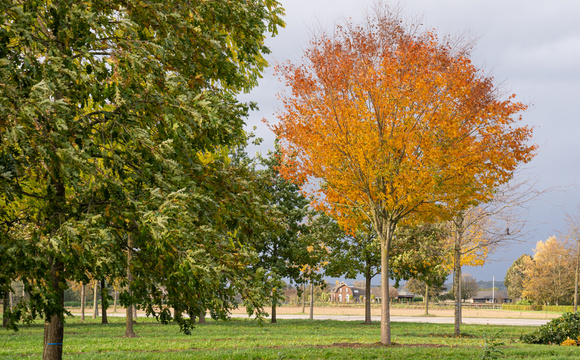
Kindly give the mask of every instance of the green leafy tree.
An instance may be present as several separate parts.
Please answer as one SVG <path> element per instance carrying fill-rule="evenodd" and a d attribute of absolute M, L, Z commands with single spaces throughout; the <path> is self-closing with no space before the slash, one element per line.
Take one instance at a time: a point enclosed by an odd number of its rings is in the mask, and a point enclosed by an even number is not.
<path fill-rule="evenodd" d="M 275 0 L 236 2 L 195 2 L 134 0 L 124 1 L 8 1 L 0 3 L 0 80 L 1 152 L 14 160 L 15 171 L 19 176 L 17 191 L 19 207 L 35 214 L 34 218 L 17 226 L 18 247 L 25 249 L 27 257 L 21 264 L 21 274 L 30 298 L 28 305 L 33 316 L 41 313 L 45 320 L 44 360 L 62 358 L 65 280 L 87 280 L 87 275 L 120 269 L 127 244 L 118 240 L 137 234 L 132 252 L 154 253 L 155 248 L 161 257 L 170 244 L 162 242 L 163 228 L 176 230 L 168 226 L 167 214 L 176 208 L 173 204 L 197 198 L 195 183 L 184 178 L 194 172 L 203 174 L 202 154 L 215 151 L 217 146 L 239 143 L 245 136 L 241 126 L 249 108 L 235 99 L 236 94 L 253 86 L 266 63 L 262 55 L 269 51 L 264 45 L 265 31 L 276 32 L 282 11 Z M 235 252 L 227 247 L 228 259 L 236 259 Z M 185 257 L 196 249 L 189 248 L 179 253 Z M 192 207 L 204 205 L 205 201 L 191 201 Z M 185 231 L 180 231 L 169 239 L 178 240 Z M 153 240 L 147 249 L 142 245 L 148 237 Z M 228 244 L 236 237 L 222 235 Z M 180 224 L 196 222 L 189 218 Z"/>
<path fill-rule="evenodd" d="M 330 242 L 326 243 L 330 250 L 328 257 L 329 259 L 328 263 L 325 267 L 325 276 L 355 278 L 359 274 L 363 274 L 365 279 L 365 324 L 371 325 L 371 282 L 374 277 L 380 273 L 380 245 L 377 238 L 375 230 L 369 222 L 363 223 L 359 229 L 353 234 L 343 233 L 337 223 L 333 222 L 333 226 L 337 235 L 332 238 Z"/>
<path fill-rule="evenodd" d="M 412 226 L 401 226 L 397 231 L 394 241 L 394 248 L 392 258 L 391 275 L 395 280 L 397 284 L 402 280 L 409 280 L 413 279 L 425 285 L 421 292 L 425 297 L 425 313 L 428 314 L 429 296 L 431 292 L 429 289 L 437 290 L 442 288 L 444 282 L 449 274 L 445 264 L 446 250 L 445 241 L 447 234 L 443 226 L 435 224 L 424 224 Z"/>
<path fill-rule="evenodd" d="M 320 280 L 320 276 L 313 271 L 317 266 L 321 258 L 323 250 L 314 228 L 321 224 L 313 218 L 314 214 L 309 208 L 310 200 L 300 193 L 299 186 L 283 178 L 278 171 L 280 156 L 278 148 L 275 152 L 270 152 L 268 157 L 261 160 L 261 164 L 264 168 L 261 173 L 262 192 L 268 195 L 267 204 L 270 210 L 269 215 L 279 224 L 263 234 L 255 244 L 255 248 L 259 255 L 259 261 L 256 265 L 267 270 L 270 277 L 275 280 L 287 278 L 296 284 L 303 283 L 308 280 Z M 272 307 L 271 322 L 276 323 L 276 306 L 280 303 L 282 285 L 273 287 L 272 294 Z"/>

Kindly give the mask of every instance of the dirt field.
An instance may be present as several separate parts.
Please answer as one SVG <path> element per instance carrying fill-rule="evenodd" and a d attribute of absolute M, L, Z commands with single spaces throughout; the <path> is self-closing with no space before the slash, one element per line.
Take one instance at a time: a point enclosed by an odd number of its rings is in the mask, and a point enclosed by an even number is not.
<path fill-rule="evenodd" d="M 466 318 L 505 318 L 546 319 L 550 319 L 560 317 L 561 313 L 534 311 L 510 311 L 498 309 L 475 309 L 463 308 L 462 316 Z M 314 314 L 321 315 L 357 315 L 364 316 L 364 307 L 314 307 Z M 424 316 L 424 309 L 391 307 L 391 316 Z M 430 316 L 445 317 L 453 317 L 455 312 L 451 309 L 440 309 L 434 308 L 429 310 Z M 304 314 L 301 307 L 294 307 L 282 306 L 277 308 L 277 314 Z M 372 307 L 372 316 L 380 316 L 380 307 Z M 233 313 L 246 313 L 244 307 L 233 311 Z M 305 310 L 308 315 L 309 308 L 307 305 Z"/>

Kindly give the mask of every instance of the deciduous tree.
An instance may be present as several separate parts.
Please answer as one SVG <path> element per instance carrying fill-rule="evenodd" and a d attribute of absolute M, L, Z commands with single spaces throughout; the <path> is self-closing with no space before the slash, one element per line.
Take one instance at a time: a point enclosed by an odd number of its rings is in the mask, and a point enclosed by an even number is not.
<path fill-rule="evenodd" d="M 28 222 L 20 222 L 17 227 L 19 243 L 27 251 L 26 264 L 22 264 L 22 276 L 30 296 L 28 304 L 45 317 L 44 359 L 62 358 L 64 315 L 63 294 L 67 279 L 87 281 L 90 274 L 100 274 L 95 264 L 104 264 L 102 269 L 108 271 L 120 266 L 126 244 L 118 241 L 122 232 L 137 229 L 141 235 L 152 235 L 164 222 L 165 209 L 179 198 L 185 176 L 192 172 L 202 173 L 204 168 L 197 153 L 212 152 L 217 147 L 240 142 L 245 137 L 242 127 L 249 106 L 237 102 L 234 95 L 253 86 L 266 63 L 262 55 L 269 51 L 264 45 L 265 31 L 274 32 L 282 24 L 279 3 L 274 0 L 256 0 L 241 2 L 197 2 L 133 0 L 125 1 L 6 1 L 0 2 L 0 131 L 0 152 L 14 159 L 15 171 L 20 177 L 17 195 L 21 209 L 28 209 L 36 216 Z M 164 256 L 169 243 L 152 236 L 149 250 L 155 248 Z M 234 245 L 223 259 L 242 267 L 246 256 L 235 257 Z M 195 200 L 195 188 L 190 181 L 183 193 Z M 111 204 L 123 202 L 124 206 L 115 214 Z M 185 258 L 195 250 L 190 248 L 178 253 Z M 222 234 L 222 243 L 236 239 Z M 211 248 L 218 254 L 221 247 Z M 200 206 L 203 201 L 191 202 Z"/>
<path fill-rule="evenodd" d="M 574 291 L 574 272 L 570 270 L 574 268 L 575 254 L 572 250 L 570 244 L 564 240 L 552 236 L 545 241 L 539 241 L 536 246 L 531 264 L 525 271 L 526 279 L 522 294 L 525 298 L 533 300 L 537 303 L 542 304 L 552 304 L 571 303 Z"/>
<path fill-rule="evenodd" d="M 392 263 L 391 267 L 392 273 L 391 277 L 398 283 L 402 280 L 408 280 L 415 279 L 425 285 L 421 292 L 425 297 L 425 313 L 428 314 L 429 296 L 431 292 L 429 289 L 440 289 L 445 281 L 449 273 L 449 269 L 445 265 L 445 260 L 447 255 L 446 240 L 447 233 L 445 228 L 441 225 L 437 224 L 424 224 L 413 226 L 402 226 L 397 229 L 396 235 L 393 241 Z"/>
<path fill-rule="evenodd" d="M 281 142 L 286 161 L 282 172 L 286 177 L 305 184 L 304 190 L 315 189 L 318 204 L 347 225 L 350 214 L 359 213 L 367 217 L 376 231 L 381 247 L 381 278 L 384 283 L 381 313 L 381 343 L 391 344 L 388 286 L 389 259 L 393 234 L 400 221 L 434 217 L 445 208 L 449 214 L 492 199 L 496 188 L 510 179 L 518 164 L 529 161 L 533 156 L 535 145 L 526 145 L 532 133 L 530 128 L 518 125 L 519 115 L 527 106 L 514 100 L 514 95 L 502 98 L 494 85 L 493 80 L 471 63 L 469 51 L 464 47 L 458 48 L 450 38 L 439 38 L 434 33 L 403 21 L 397 11 L 382 5 L 375 9 L 362 25 L 347 22 L 330 33 L 319 33 L 312 39 L 301 63 L 285 63 L 278 66 L 278 73 L 291 91 L 281 95 L 284 106 L 274 129 Z"/>
<path fill-rule="evenodd" d="M 514 301 L 522 298 L 522 294 L 524 289 L 524 285 L 527 279 L 526 271 L 532 264 L 532 257 L 526 254 L 522 254 L 519 258 L 515 260 L 507 271 L 505 277 L 504 283 L 507 288 L 508 298 Z"/>
<path fill-rule="evenodd" d="M 371 325 L 371 282 L 374 277 L 380 273 L 380 246 L 374 229 L 370 223 L 363 218 L 360 227 L 356 229 L 352 235 L 348 233 L 343 232 L 336 223 L 336 229 L 337 235 L 329 242 L 325 243 L 330 249 L 328 256 L 328 263 L 324 269 L 326 276 L 336 277 L 340 277 L 344 276 L 348 279 L 354 279 L 359 274 L 363 274 L 365 279 L 361 287 L 365 287 L 365 324 Z"/>

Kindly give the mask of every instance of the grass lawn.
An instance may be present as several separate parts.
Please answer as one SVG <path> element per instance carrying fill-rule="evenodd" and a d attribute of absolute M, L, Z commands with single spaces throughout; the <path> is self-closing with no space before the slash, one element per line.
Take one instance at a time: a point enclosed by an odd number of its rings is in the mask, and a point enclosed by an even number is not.
<path fill-rule="evenodd" d="M 229 322 L 209 322 L 205 325 L 197 326 L 190 336 L 181 334 L 177 325 L 161 325 L 153 320 L 140 317 L 135 327 L 138 337 L 131 339 L 124 338 L 124 318 L 109 318 L 110 324 L 101 326 L 100 319 L 80 323 L 77 319 L 67 319 L 65 327 L 65 343 L 64 351 L 66 359 L 293 359 L 451 359 L 481 359 L 485 335 L 498 333 L 498 340 L 506 344 L 498 348 L 504 353 L 499 358 L 514 359 L 580 359 L 580 348 L 521 344 L 517 340 L 521 334 L 533 331 L 533 327 L 474 325 L 462 325 L 464 333 L 461 338 L 451 337 L 454 325 L 442 324 L 392 323 L 393 347 L 384 347 L 377 343 L 380 336 L 379 322 L 367 327 L 357 322 L 330 321 L 281 320 L 276 324 L 265 323 L 261 327 L 257 322 L 249 320 L 233 320 Z M 42 323 L 22 327 L 17 333 L 0 329 L 0 359 L 40 358 L 42 351 Z"/>

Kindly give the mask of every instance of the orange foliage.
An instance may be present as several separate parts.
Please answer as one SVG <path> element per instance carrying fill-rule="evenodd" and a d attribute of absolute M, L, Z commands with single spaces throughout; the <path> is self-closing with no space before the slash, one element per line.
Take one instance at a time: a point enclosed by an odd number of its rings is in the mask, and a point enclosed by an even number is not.
<path fill-rule="evenodd" d="M 353 209 L 361 210 L 371 218 L 379 214 L 398 220 L 412 212 L 426 214 L 442 208 L 459 209 L 491 199 L 494 188 L 508 181 L 518 164 L 528 162 L 534 155 L 535 145 L 526 145 L 532 134 L 531 128 L 514 125 L 520 118 L 517 114 L 527 108 L 524 104 L 514 101 L 514 95 L 504 99 L 499 98 L 491 78 L 484 76 L 471 62 L 466 52 L 456 51 L 445 41 L 441 42 L 434 34 L 409 35 L 396 22 L 367 28 L 351 26 L 338 29 L 333 36 L 324 34 L 312 41 L 302 64 L 287 63 L 277 67 L 277 71 L 292 91 L 281 96 L 285 108 L 279 115 L 279 123 L 273 127 L 281 142 L 285 165 L 281 171 L 285 177 L 307 184 L 304 188 L 316 193 L 318 204 L 342 218 L 343 225 L 352 226 L 347 220 Z"/>

